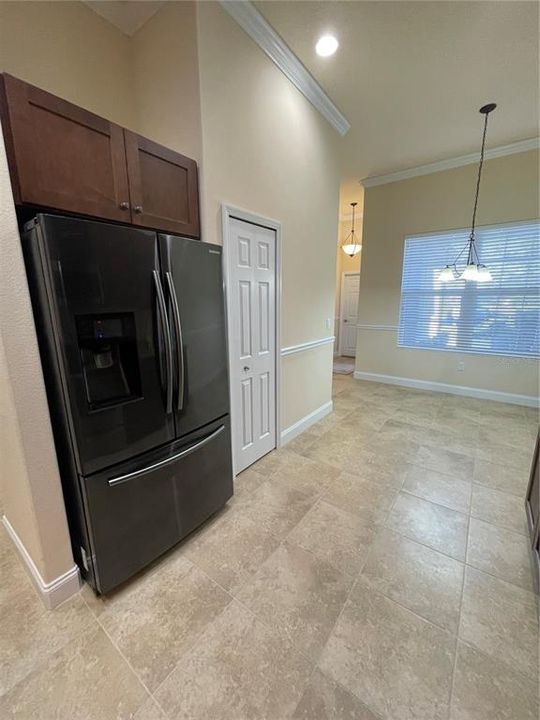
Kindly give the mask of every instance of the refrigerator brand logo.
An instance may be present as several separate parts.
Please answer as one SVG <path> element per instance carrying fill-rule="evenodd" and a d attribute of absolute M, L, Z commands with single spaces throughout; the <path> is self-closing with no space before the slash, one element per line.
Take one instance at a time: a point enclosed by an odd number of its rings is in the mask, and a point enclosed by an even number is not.
<path fill-rule="evenodd" d="M 219 256 L 220 252 L 221 251 L 213 250 L 209 250 L 208 252 L 211 254 L 218 254 Z"/>

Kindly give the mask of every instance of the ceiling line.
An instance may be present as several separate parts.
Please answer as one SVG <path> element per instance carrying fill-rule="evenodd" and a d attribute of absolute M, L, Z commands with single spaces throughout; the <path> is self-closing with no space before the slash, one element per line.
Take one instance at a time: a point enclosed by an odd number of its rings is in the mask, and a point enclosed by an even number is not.
<path fill-rule="evenodd" d="M 277 66 L 281 71 L 342 136 L 346 134 L 350 128 L 350 123 L 329 97 L 311 74 L 257 9 L 248 0 L 219 0 L 222 7 L 240 26 Z"/>
<path fill-rule="evenodd" d="M 360 184 L 367 188 L 403 180 L 418 176 L 425 175 L 478 162 L 480 158 L 480 152 L 476 152 L 438 161 L 403 170 L 375 176 L 369 176 L 360 180 Z M 509 144 L 488 149 L 485 152 L 485 159 L 487 160 L 540 148 L 540 138 L 536 137 L 519 141 Z"/>

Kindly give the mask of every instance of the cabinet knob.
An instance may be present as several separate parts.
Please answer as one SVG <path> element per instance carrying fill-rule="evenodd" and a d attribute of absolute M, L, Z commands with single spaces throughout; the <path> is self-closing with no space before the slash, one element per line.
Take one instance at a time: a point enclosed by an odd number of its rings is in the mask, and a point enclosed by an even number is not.
<path fill-rule="evenodd" d="M 129 210 L 130 205 L 129 204 L 128 202 L 124 201 L 119 204 L 120 209 L 125 210 Z"/>
<path fill-rule="evenodd" d="M 140 214 L 143 212 L 143 208 L 141 205 L 137 205 L 133 207 L 136 214 Z"/>

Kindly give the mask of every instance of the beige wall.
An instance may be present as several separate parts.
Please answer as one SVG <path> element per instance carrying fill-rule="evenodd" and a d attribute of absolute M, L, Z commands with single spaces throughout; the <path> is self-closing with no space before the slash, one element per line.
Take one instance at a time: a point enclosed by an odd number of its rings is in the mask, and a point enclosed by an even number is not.
<path fill-rule="evenodd" d="M 196 8 L 194 3 L 184 2 L 169 2 L 148 21 L 131 39 L 132 69 L 136 110 L 136 122 L 139 133 L 201 162 L 201 125 L 197 49 Z"/>
<path fill-rule="evenodd" d="M 73 567 L 73 562 L 43 379 L 16 218 L 3 142 L 0 137 L 0 324 L 2 340 L 1 381 L 0 487 L 2 494 L 3 511 L 30 554 L 44 581 L 49 582 Z"/>
<path fill-rule="evenodd" d="M 0 2 L 0 69 L 71 101 L 124 126 L 136 129 L 136 107 L 132 84 L 130 39 L 80 2 L 9 2 Z"/>
<path fill-rule="evenodd" d="M 395 329 L 358 331 L 356 370 L 452 384 L 536 397 L 538 391 L 538 362 L 525 359 L 398 348 L 396 328 L 399 318 L 400 292 L 404 237 L 410 234 L 467 227 L 470 223 L 471 207 L 477 171 L 475 164 L 459 168 L 366 189 L 364 212 L 364 231 L 359 309 L 359 323 L 370 325 L 385 325 Z M 479 204 L 478 224 L 493 224 L 539 217 L 538 151 L 532 151 L 486 161 Z M 465 363 L 464 372 L 458 372 L 456 368 L 461 360 Z"/>
<path fill-rule="evenodd" d="M 220 203 L 226 202 L 280 221 L 283 232 L 282 261 L 282 347 L 325 337 L 333 333 L 326 325 L 327 318 L 333 324 L 339 181 L 337 155 L 339 136 L 227 14 L 214 2 L 199 3 L 199 47 L 203 133 L 203 217 L 206 241 L 221 242 Z M 282 361 L 282 429 L 287 427 L 330 400 L 331 366 L 331 345 L 322 347 Z"/>

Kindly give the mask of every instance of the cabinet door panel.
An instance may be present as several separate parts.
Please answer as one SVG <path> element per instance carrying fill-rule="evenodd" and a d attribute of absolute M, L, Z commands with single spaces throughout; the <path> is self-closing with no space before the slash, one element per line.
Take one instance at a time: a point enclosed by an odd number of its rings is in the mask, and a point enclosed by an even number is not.
<path fill-rule="evenodd" d="M 130 222 L 128 185 L 123 132 L 122 128 L 98 116 L 11 76 L 3 74 L 3 119 L 15 198 L 17 203 L 25 203 L 120 221 Z"/>
<path fill-rule="evenodd" d="M 141 226 L 165 230 L 193 237 L 199 237 L 199 216 L 197 166 L 195 161 L 127 130 L 125 136 L 133 223 Z"/>

